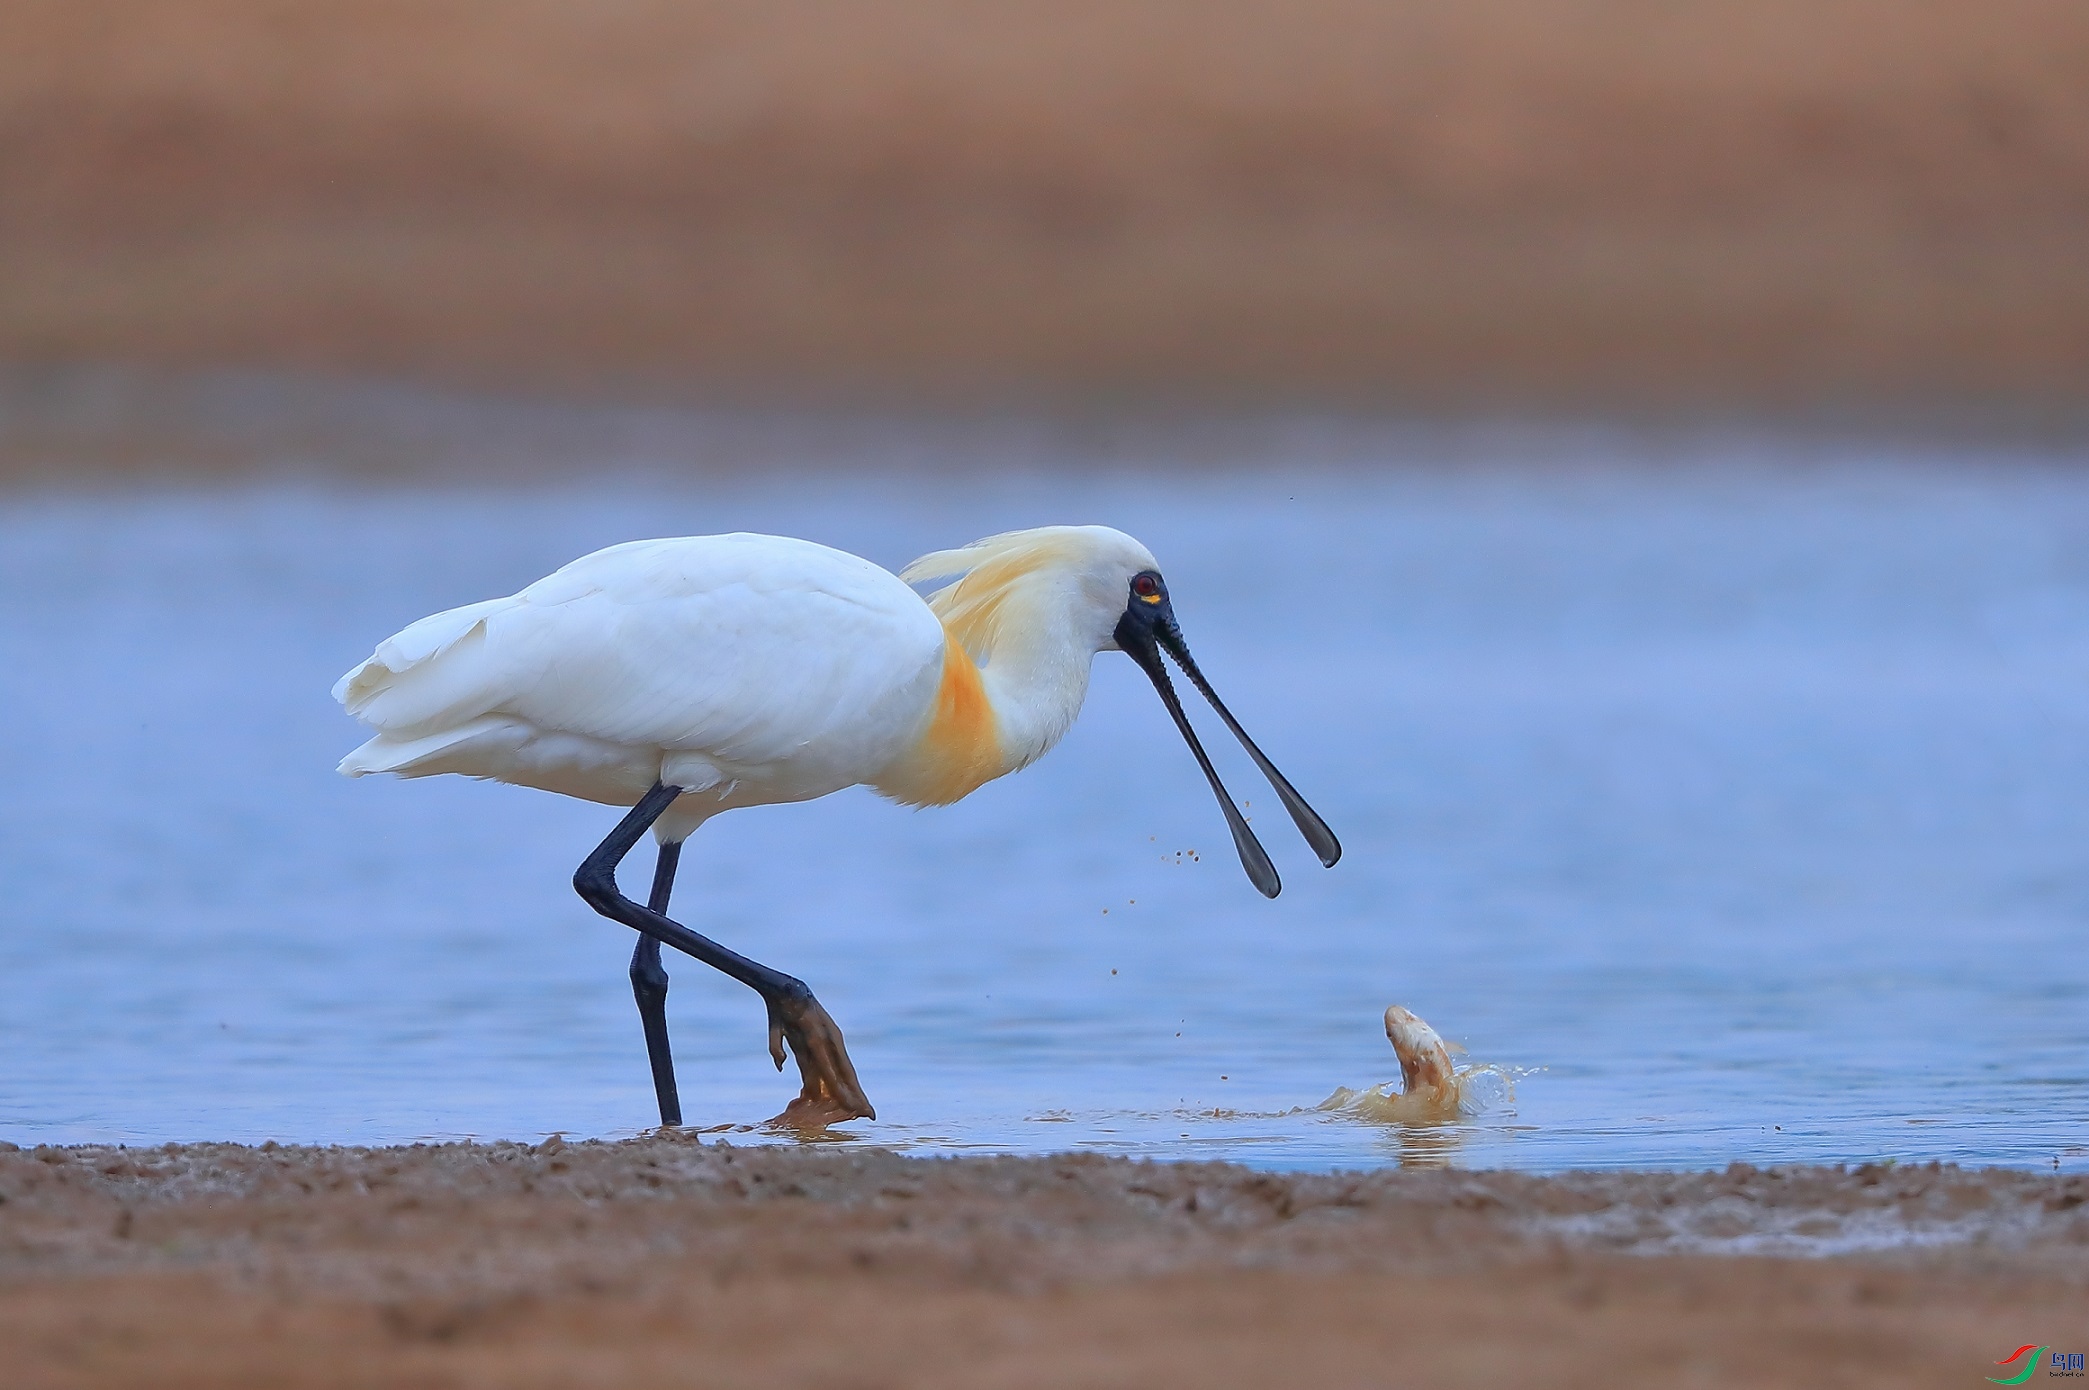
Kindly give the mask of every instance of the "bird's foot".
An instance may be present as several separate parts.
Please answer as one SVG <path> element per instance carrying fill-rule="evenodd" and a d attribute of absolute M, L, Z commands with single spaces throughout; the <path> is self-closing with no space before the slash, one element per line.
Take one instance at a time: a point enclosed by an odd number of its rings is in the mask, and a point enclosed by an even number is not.
<path fill-rule="evenodd" d="M 785 1063 L 785 1046 L 798 1063 L 803 1084 L 801 1093 L 769 1124 L 804 1130 L 815 1130 L 850 1119 L 877 1117 L 862 1089 L 838 1026 L 807 988 L 798 983 L 797 989 L 769 999 L 770 1053 L 780 1071 Z"/>

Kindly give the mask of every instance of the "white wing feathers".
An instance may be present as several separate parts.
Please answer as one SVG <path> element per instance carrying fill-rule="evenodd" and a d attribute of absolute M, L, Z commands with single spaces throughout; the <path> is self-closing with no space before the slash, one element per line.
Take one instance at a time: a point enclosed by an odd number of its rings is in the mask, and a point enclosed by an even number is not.
<path fill-rule="evenodd" d="M 373 657 L 342 677 L 333 690 L 333 696 L 352 715 L 360 716 L 375 696 L 391 687 L 389 679 L 430 661 L 479 628 L 483 618 L 497 610 L 520 603 L 519 597 L 490 600 L 435 614 L 417 621 L 378 645 Z"/>
<path fill-rule="evenodd" d="M 475 659 L 483 648 L 487 622 L 494 614 L 521 606 L 520 596 L 486 601 L 432 615 L 416 622 L 379 645 L 372 657 L 340 679 L 332 693 L 348 712 L 376 728 L 403 733 L 420 726 L 440 724 L 463 708 L 478 704 L 477 714 L 492 706 L 484 698 L 484 661 Z"/>
<path fill-rule="evenodd" d="M 563 774 L 548 782 L 544 763 L 589 764 L 645 752 L 655 776 L 662 754 L 696 753 L 731 777 L 736 769 L 771 768 L 818 744 L 824 780 L 853 769 L 856 781 L 876 768 L 843 769 L 836 761 L 882 765 L 917 728 L 941 672 L 943 628 L 918 597 L 890 574 L 855 556 L 786 538 L 736 535 L 633 542 L 585 556 L 515 595 L 432 615 L 402 630 L 336 686 L 335 696 L 378 735 L 342 763 L 343 773 L 455 771 L 587 794 Z"/>

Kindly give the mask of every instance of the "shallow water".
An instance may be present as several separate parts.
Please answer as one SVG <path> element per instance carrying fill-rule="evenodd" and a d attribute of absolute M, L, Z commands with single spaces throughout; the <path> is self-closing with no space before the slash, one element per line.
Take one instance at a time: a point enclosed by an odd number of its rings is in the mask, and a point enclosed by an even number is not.
<path fill-rule="evenodd" d="M 347 782 L 331 766 L 359 737 L 326 691 L 374 642 L 427 611 L 509 591 L 590 547 L 638 536 L 756 528 L 816 537 L 895 566 L 921 551 L 1044 520 L 1110 520 L 1160 554 L 1197 655 L 1236 712 L 1344 839 L 1343 864 L 1321 871 L 1213 720 L 1211 745 L 1286 877 L 1276 903 L 1249 888 L 1195 767 L 1130 663 L 1104 656 L 1081 724 L 1046 761 L 945 811 L 906 812 L 863 793 L 721 817 L 690 843 L 675 915 L 810 982 L 840 1022 L 882 1117 L 849 1132 L 921 1151 L 1087 1149 L 1306 1168 L 1413 1162 L 1548 1169 L 1877 1159 L 2089 1167 L 2089 471 L 1730 443 L 1660 464 L 1601 443 L 1527 462 L 1512 441 L 1492 459 L 1376 465 L 1371 446 L 1312 469 L 1187 474 L 1121 457 L 1109 467 L 978 480 L 903 470 L 723 483 L 632 472 L 575 484 L 376 491 L 290 482 L 139 496 L 45 493 L 0 499 L 0 883 L 0 1136 L 17 1142 L 222 1139 L 348 1142 L 631 1133 L 653 1106 L 624 971 L 631 938 L 583 909 L 567 880 L 614 814 L 532 792 L 452 780 Z M 1481 1062 L 1528 1069 L 1513 1104 L 1458 1126 L 1391 1128 L 1309 1110 L 1332 1091 L 1398 1076 L 1379 1018 L 1388 1002 L 1409 1004 Z M 671 1011 L 691 1123 L 759 1121 L 795 1090 L 769 1067 L 757 1001 L 692 963 L 674 963 Z"/>

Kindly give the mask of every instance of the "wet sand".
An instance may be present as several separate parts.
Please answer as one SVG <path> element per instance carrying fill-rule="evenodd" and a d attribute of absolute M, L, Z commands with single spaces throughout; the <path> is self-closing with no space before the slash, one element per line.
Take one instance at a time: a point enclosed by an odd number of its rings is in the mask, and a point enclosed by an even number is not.
<path fill-rule="evenodd" d="M 1465 5 L 1132 0 L 1031 9 L 913 0 L 835 7 L 725 0 L 436 0 L 413 4 L 336 0 L 16 0 L 0 62 L 0 361 L 292 367 L 503 384 L 977 399 L 1030 391 L 1116 399 L 1593 402 L 1601 406 L 2078 399 L 2089 360 L 2089 11 L 2070 0 L 1711 0 L 1691 6 L 1494 0 Z"/>
<path fill-rule="evenodd" d="M 914 1159 L 837 1144 L 761 1149 L 659 1135 L 620 1143 L 450 1145 L 368 1150 L 228 1146 L 0 1149 L 0 1353 L 9 1386 L 1060 1385 L 1966 1385 L 2026 1340 L 2066 1349 L 2089 1341 L 2089 1177 L 1889 1167 L 1543 1176 L 1437 1171 L 1285 1176 L 1220 1165 L 1152 1165 L 1099 1157 Z"/>

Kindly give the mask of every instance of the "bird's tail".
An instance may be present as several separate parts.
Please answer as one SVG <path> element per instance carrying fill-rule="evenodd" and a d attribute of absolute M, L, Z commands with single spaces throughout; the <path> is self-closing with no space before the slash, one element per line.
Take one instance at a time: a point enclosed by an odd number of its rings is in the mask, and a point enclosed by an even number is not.
<path fill-rule="evenodd" d="M 336 767 L 343 776 L 358 777 L 375 773 L 391 773 L 410 778 L 451 771 L 485 776 L 472 755 L 484 755 L 490 747 L 509 750 L 528 742 L 532 731 L 519 722 L 499 715 L 491 715 L 413 738 L 382 732 L 351 751 Z"/>
<path fill-rule="evenodd" d="M 519 603 L 517 597 L 504 597 L 445 611 L 419 620 L 378 645 L 372 656 L 341 677 L 331 694 L 352 716 L 365 717 L 380 698 L 393 687 L 398 677 L 426 664 L 474 634 L 488 615 Z M 367 720 L 380 726 L 396 724 L 394 720 L 380 717 Z"/>

